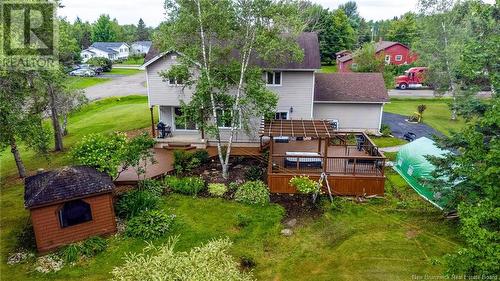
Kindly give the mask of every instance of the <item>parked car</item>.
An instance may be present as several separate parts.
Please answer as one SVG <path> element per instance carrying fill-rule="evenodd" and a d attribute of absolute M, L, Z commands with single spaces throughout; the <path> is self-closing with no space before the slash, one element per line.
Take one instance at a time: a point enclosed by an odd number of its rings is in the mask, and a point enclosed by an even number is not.
<path fill-rule="evenodd" d="M 398 76 L 395 80 L 395 84 L 396 88 L 398 88 L 402 90 L 411 89 L 415 89 L 429 86 L 425 84 L 425 76 L 427 72 L 428 68 L 426 67 L 413 67 L 406 71 L 404 75 Z"/>
<path fill-rule="evenodd" d="M 74 70 L 69 73 L 70 76 L 75 76 L 88 77 L 92 77 L 96 75 L 96 73 L 94 70 L 86 68 L 80 68 L 75 70 Z"/>

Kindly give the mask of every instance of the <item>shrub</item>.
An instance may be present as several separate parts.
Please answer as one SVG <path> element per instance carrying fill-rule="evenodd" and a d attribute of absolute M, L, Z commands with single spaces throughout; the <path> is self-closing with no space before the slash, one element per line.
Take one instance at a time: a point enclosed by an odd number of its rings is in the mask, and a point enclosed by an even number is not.
<path fill-rule="evenodd" d="M 104 251 L 107 247 L 107 240 L 100 237 L 96 236 L 88 239 L 82 242 L 77 243 L 69 245 L 65 247 L 60 251 L 60 255 L 63 260 L 68 263 L 75 262 L 80 258 L 85 257 L 92 257 Z"/>
<path fill-rule="evenodd" d="M 174 238 L 169 240 L 166 244 L 156 247 L 152 245 L 147 246 L 142 253 L 126 256 L 124 264 L 120 267 L 115 267 L 112 272 L 114 280 L 155 280 L 176 281 L 199 280 L 219 280 L 248 281 L 253 280 L 251 273 L 240 271 L 238 264 L 233 257 L 228 254 L 228 251 L 233 244 L 227 239 L 213 240 L 204 245 L 192 248 L 189 252 L 184 252 L 174 251 L 175 245 L 178 239 Z"/>
<path fill-rule="evenodd" d="M 143 238 L 149 240 L 158 238 L 163 236 L 169 231 L 170 231 L 176 215 L 170 215 L 166 214 L 162 211 L 158 210 L 150 210 L 144 212 L 139 216 L 137 216 L 129 220 L 126 227 L 125 233 L 127 236 L 134 237 Z"/>
<path fill-rule="evenodd" d="M 381 132 L 383 136 L 390 136 L 392 133 L 392 131 L 389 125 L 386 124 L 382 124 L 381 127 Z"/>
<path fill-rule="evenodd" d="M 112 69 L 112 64 L 113 64 L 111 60 L 107 58 L 101 57 L 93 57 L 87 61 L 87 65 L 88 64 L 92 66 L 97 66 L 102 68 L 104 72 L 110 72 Z"/>
<path fill-rule="evenodd" d="M 261 167 L 255 166 L 250 166 L 245 172 L 245 179 L 249 181 L 252 181 L 261 180 L 263 176 L 263 170 Z"/>
<path fill-rule="evenodd" d="M 24 226 L 17 236 L 17 248 L 20 248 L 28 250 L 35 250 L 36 248 L 36 244 L 34 232 L 32 224 L 29 222 L 24 225 Z"/>
<path fill-rule="evenodd" d="M 320 189 L 320 187 L 316 181 L 310 179 L 309 177 L 305 176 L 296 176 L 291 179 L 290 180 L 290 185 L 294 186 L 300 193 L 307 194 L 311 194 L 318 193 Z"/>
<path fill-rule="evenodd" d="M 141 190 L 148 191 L 154 194 L 159 196 L 163 193 L 164 187 L 163 183 L 161 181 L 157 180 L 150 179 L 147 179 L 139 181 L 138 185 L 138 189 Z"/>
<path fill-rule="evenodd" d="M 422 116 L 427 107 L 425 104 L 421 104 L 417 106 L 417 112 Z"/>
<path fill-rule="evenodd" d="M 135 216 L 144 211 L 154 209 L 158 206 L 160 198 L 152 192 L 143 190 L 133 190 L 123 195 L 119 200 L 116 205 L 116 211 L 118 215 L 123 218 L 130 218 Z"/>
<path fill-rule="evenodd" d="M 199 177 L 187 177 L 181 178 L 170 176 L 165 179 L 166 186 L 170 188 L 175 192 L 188 195 L 194 195 L 198 194 L 202 190 L 203 190 L 205 186 L 204 180 Z"/>
<path fill-rule="evenodd" d="M 238 227 L 243 228 L 247 226 L 251 223 L 251 217 L 248 216 L 242 213 L 237 213 L 236 216 L 236 222 Z"/>
<path fill-rule="evenodd" d="M 408 117 L 408 121 L 411 122 L 420 122 L 421 120 L 421 116 L 418 112 L 414 112 L 413 114 Z"/>
<path fill-rule="evenodd" d="M 196 151 L 192 153 L 192 157 L 198 159 L 201 164 L 204 164 L 209 162 L 210 158 L 209 154 L 207 150 L 202 149 L 200 150 L 196 150 Z"/>
<path fill-rule="evenodd" d="M 225 184 L 221 183 L 210 183 L 208 186 L 208 190 L 211 195 L 220 197 L 224 195 L 227 191 L 227 188 Z"/>
<path fill-rule="evenodd" d="M 235 199 L 236 201 L 248 204 L 257 204 L 264 205 L 270 202 L 268 187 L 261 181 L 248 181 L 238 187 L 237 191 L 235 193 Z"/>
<path fill-rule="evenodd" d="M 200 166 L 202 162 L 201 162 L 199 158 L 196 158 L 192 156 L 195 154 L 184 150 L 177 150 L 175 151 L 174 152 L 174 158 L 173 167 L 177 175 L 178 175 L 190 172 L 194 169 Z"/>

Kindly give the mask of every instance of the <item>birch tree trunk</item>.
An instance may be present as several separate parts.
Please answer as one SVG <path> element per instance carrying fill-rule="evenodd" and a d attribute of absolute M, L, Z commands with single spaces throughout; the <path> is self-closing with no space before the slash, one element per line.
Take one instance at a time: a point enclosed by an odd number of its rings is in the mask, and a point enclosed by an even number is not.
<path fill-rule="evenodd" d="M 18 172 L 20 178 L 25 178 L 26 176 L 26 172 L 25 167 L 21 158 L 21 156 L 18 149 L 15 138 L 13 137 L 11 137 L 10 143 L 11 151 L 14 157 Z"/>
<path fill-rule="evenodd" d="M 63 144 L 63 138 L 62 131 L 58 118 L 58 109 L 57 109 L 55 93 L 53 87 L 49 84 L 47 88 L 49 96 L 49 100 L 51 113 L 51 118 L 54 132 L 55 150 L 56 151 L 61 151 L 64 149 Z"/>

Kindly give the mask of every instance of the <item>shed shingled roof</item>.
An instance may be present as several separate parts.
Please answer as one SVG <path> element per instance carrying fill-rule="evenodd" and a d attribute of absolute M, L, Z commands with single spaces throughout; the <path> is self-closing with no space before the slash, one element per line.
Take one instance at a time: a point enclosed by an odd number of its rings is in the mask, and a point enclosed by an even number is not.
<path fill-rule="evenodd" d="M 315 81 L 314 102 L 360 102 L 378 103 L 388 102 L 389 98 L 382 74 L 380 73 L 332 73 L 328 74 L 322 73 L 315 73 Z"/>
<path fill-rule="evenodd" d="M 24 199 L 26 208 L 31 208 L 52 203 L 66 201 L 91 195 L 112 191 L 114 187 L 111 177 L 105 173 L 98 171 L 94 168 L 86 166 L 74 166 L 70 167 L 66 167 L 56 170 L 45 172 L 32 176 L 25 179 L 25 188 Z"/>

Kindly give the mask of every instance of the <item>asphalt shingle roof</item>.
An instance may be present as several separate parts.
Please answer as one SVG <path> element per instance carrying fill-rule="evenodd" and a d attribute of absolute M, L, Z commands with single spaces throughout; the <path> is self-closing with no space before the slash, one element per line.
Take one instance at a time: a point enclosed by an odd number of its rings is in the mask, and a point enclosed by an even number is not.
<path fill-rule="evenodd" d="M 380 73 L 333 73 L 329 74 L 321 73 L 315 73 L 315 85 L 314 102 L 362 102 L 388 102 L 389 98 L 382 74 Z"/>
<path fill-rule="evenodd" d="M 404 45 L 398 42 L 390 41 L 380 41 L 375 43 L 376 53 L 377 53 L 386 49 L 394 45 L 399 44 L 404 46 Z M 353 54 L 348 54 L 348 55 L 341 57 L 338 60 L 341 62 L 345 62 L 350 60 L 353 58 Z"/>
<path fill-rule="evenodd" d="M 95 42 L 89 47 L 92 47 L 100 50 L 105 52 L 112 53 L 119 53 L 112 49 L 116 49 L 118 48 L 124 44 L 127 44 L 124 42 Z"/>
<path fill-rule="evenodd" d="M 30 208 L 55 202 L 67 201 L 72 199 L 84 197 L 89 195 L 107 192 L 111 192 L 114 187 L 111 177 L 105 173 L 98 171 L 94 168 L 86 166 L 73 166 L 71 167 L 65 167 L 57 170 L 45 172 L 29 177 L 25 179 L 25 194 L 24 192 L 25 207 Z"/>

